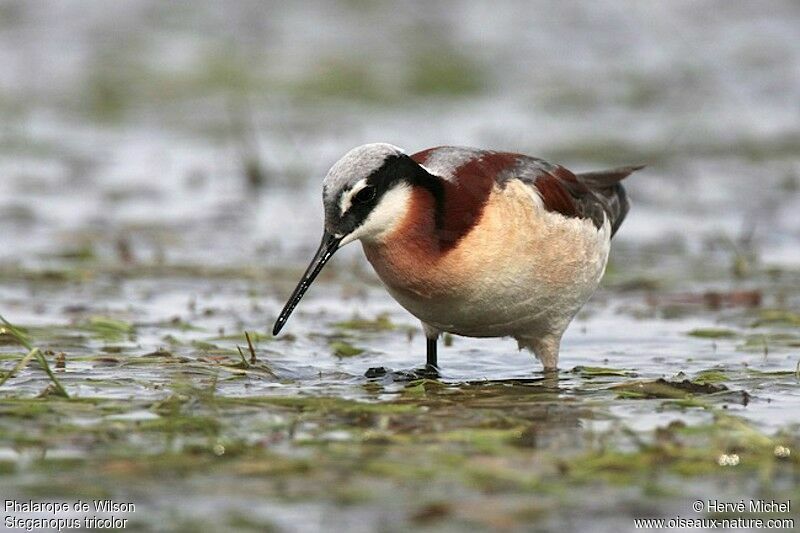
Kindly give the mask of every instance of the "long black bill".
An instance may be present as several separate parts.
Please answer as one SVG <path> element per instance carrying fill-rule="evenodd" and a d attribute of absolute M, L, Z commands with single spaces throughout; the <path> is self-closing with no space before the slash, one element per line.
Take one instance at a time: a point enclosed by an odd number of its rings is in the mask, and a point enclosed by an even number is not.
<path fill-rule="evenodd" d="M 333 235 L 325 231 L 322 238 L 320 245 L 316 253 L 291 296 L 284 307 L 275 323 L 272 331 L 273 335 L 277 335 L 283 327 L 293 311 L 319 273 L 338 248 L 342 238 Z"/>

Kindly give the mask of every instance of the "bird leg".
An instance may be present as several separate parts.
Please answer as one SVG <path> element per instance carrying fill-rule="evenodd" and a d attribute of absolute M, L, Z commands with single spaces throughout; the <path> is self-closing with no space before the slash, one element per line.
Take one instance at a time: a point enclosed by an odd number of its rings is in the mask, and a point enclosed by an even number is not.
<path fill-rule="evenodd" d="M 541 362 L 545 373 L 557 373 L 557 366 L 559 355 L 559 350 L 562 332 L 550 333 L 534 337 L 528 337 L 516 338 L 520 348 L 526 348 L 532 351 Z"/>
<path fill-rule="evenodd" d="M 409 370 L 391 371 L 383 367 L 379 367 L 369 368 L 365 374 L 366 378 L 381 378 L 385 376 L 391 376 L 394 380 L 401 381 L 412 381 L 427 378 L 435 379 L 440 377 L 438 369 L 437 347 L 439 332 L 428 326 L 423 323 L 426 339 L 426 363 L 424 367 L 419 369 Z"/>
<path fill-rule="evenodd" d="M 439 340 L 436 337 L 432 338 L 427 338 L 426 349 L 426 369 L 430 370 L 434 370 L 438 368 L 437 355 L 437 340 Z"/>

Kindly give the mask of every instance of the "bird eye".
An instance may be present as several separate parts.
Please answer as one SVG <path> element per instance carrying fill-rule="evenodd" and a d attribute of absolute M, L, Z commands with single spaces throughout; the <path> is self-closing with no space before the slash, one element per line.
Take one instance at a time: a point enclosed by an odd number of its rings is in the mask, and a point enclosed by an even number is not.
<path fill-rule="evenodd" d="M 374 199 L 376 195 L 376 190 L 374 186 L 366 186 L 356 193 L 352 200 L 356 203 L 363 204 L 368 202 Z"/>

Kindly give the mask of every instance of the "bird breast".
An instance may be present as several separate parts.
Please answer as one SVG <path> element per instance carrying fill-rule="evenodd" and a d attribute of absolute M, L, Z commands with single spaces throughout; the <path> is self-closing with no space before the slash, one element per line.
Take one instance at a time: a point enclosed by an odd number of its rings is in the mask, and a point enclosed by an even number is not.
<path fill-rule="evenodd" d="M 393 232 L 378 242 L 362 242 L 366 256 L 393 297 L 419 319 L 442 330 L 470 336 L 514 335 L 541 321 L 569 321 L 595 290 L 605 269 L 610 245 L 610 227 L 607 222 L 599 231 L 590 220 L 568 217 L 547 211 L 535 190 L 520 180 L 510 180 L 502 186 L 494 185 L 473 227 L 452 247 L 441 247 L 436 232 L 434 200 L 426 190 L 414 188 L 406 215 Z"/>

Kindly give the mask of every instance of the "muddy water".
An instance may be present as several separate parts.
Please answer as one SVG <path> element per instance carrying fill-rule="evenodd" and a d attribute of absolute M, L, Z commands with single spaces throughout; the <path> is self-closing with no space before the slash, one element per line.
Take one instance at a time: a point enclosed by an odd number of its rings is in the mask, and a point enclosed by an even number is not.
<path fill-rule="evenodd" d="M 0 313 L 25 330 L 54 367 L 61 351 L 67 362 L 54 372 L 73 399 L 53 396 L 48 376 L 33 362 L 0 387 L 0 496 L 52 500 L 103 497 L 134 501 L 143 509 L 130 517 L 137 528 L 194 529 L 200 524 L 245 530 L 463 528 L 628 530 L 634 516 L 699 516 L 688 507 L 695 498 L 797 498 L 800 334 L 800 48 L 795 44 L 800 13 L 792 1 L 750 6 L 715 2 L 635 5 L 611 2 L 555 7 L 547 3 L 440 3 L 408 11 L 389 4 L 342 2 L 295 5 L 240 2 L 223 9 L 208 2 L 184 8 L 133 0 L 105 5 L 5 3 L 0 12 Z M 383 140 L 414 150 L 437 144 L 477 145 L 531 153 L 578 170 L 633 163 L 650 164 L 628 184 L 635 206 L 616 240 L 605 283 L 565 335 L 559 379 L 543 379 L 537 362 L 509 340 L 455 339 L 439 353 L 443 374 L 438 382 L 364 378 L 367 368 L 413 369 L 423 361 L 424 341 L 414 320 L 386 295 L 355 244 L 335 257 L 277 340 L 267 332 L 314 249 L 321 226 L 320 181 L 326 170 L 348 147 Z M 0 335 L 0 363 L 6 372 L 26 353 L 8 333 Z M 243 331 L 253 332 L 256 360 L 252 364 Z M 719 466 L 731 454 L 740 458 L 736 467 Z"/>

